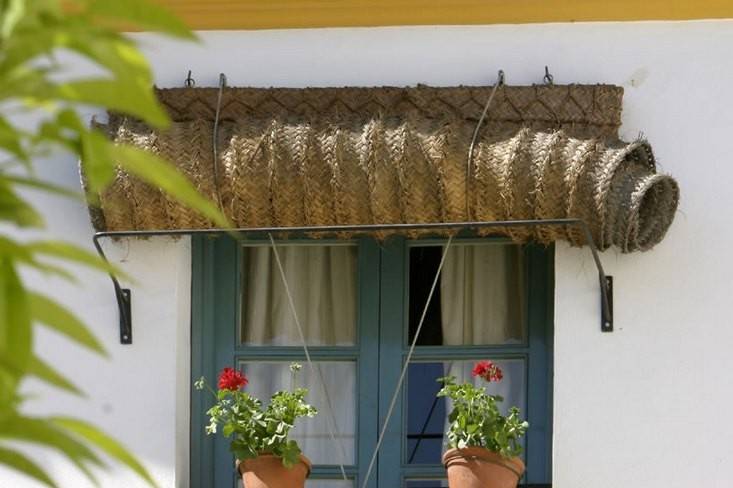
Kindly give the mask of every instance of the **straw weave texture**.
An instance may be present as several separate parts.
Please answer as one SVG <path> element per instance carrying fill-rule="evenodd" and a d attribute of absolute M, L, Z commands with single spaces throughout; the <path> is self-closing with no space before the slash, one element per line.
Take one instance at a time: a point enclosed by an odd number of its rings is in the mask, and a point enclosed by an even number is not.
<path fill-rule="evenodd" d="M 499 90 L 477 140 L 467 185 L 467 157 L 472 134 L 491 87 L 411 88 L 227 89 L 223 93 L 217 142 L 212 140 L 217 89 L 159 89 L 158 95 L 174 121 L 172 128 L 159 133 L 136 121 L 113 115 L 105 128 L 114 140 L 149 150 L 173 162 L 212 201 L 222 200 L 224 214 L 238 227 L 258 227 L 482 221 L 530 219 L 581 218 L 589 224 L 596 244 L 603 250 L 613 245 L 625 252 L 649 249 L 663 238 L 675 214 L 679 191 L 674 179 L 657 173 L 651 148 L 646 141 L 622 142 L 616 137 L 620 119 L 622 90 L 614 86 L 575 86 L 505 87 Z M 101 211 L 94 212 L 94 224 L 100 230 L 206 229 L 211 223 L 119 169 L 114 182 L 100 197 Z M 584 236 L 575 228 L 543 227 L 482 230 L 486 233 L 509 235 L 515 242 L 567 240 L 574 245 L 585 245 Z M 213 143 L 217 144 L 219 160 L 213 161 Z"/>

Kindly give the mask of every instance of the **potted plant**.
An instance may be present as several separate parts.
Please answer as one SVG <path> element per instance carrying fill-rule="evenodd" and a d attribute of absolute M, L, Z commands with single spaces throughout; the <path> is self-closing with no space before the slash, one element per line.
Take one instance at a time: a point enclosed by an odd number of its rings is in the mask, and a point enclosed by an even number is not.
<path fill-rule="evenodd" d="M 206 412 L 210 421 L 206 429 L 207 434 L 216 434 L 220 427 L 222 435 L 231 439 L 230 449 L 237 460 L 237 467 L 246 488 L 304 488 L 305 480 L 310 473 L 311 463 L 302 453 L 296 441 L 287 438 L 297 419 L 316 416 L 318 410 L 304 401 L 308 389 L 298 387 L 293 391 L 277 391 L 263 410 L 261 401 L 243 390 L 249 380 L 240 372 L 231 368 L 224 368 L 218 377 L 218 391 L 214 391 L 202 377 L 194 385 L 199 390 L 206 388 L 214 395 L 217 403 Z M 302 368 L 299 364 L 294 363 L 289 367 L 294 374 Z"/>
<path fill-rule="evenodd" d="M 501 396 L 488 394 L 484 386 L 477 386 L 469 382 L 457 384 L 453 375 L 438 379 L 444 384 L 437 396 L 450 398 L 452 405 L 452 410 L 449 415 L 449 425 L 447 435 L 449 449 L 443 454 L 443 463 L 446 468 L 450 488 L 515 488 L 526 467 L 519 456 L 523 450 L 518 440 L 525 434 L 529 424 L 519 418 L 519 408 L 511 407 L 506 417 L 499 412 L 498 404 L 504 400 Z M 479 377 L 488 383 L 501 381 L 503 375 L 501 369 L 490 361 L 479 361 L 471 372 L 474 377 Z"/>

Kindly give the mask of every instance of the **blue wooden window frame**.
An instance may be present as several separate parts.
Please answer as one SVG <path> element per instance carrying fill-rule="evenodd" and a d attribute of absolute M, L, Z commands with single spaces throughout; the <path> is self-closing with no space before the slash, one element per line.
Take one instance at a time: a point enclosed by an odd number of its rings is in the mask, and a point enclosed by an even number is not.
<path fill-rule="evenodd" d="M 313 360 L 352 360 L 356 362 L 357 414 L 356 465 L 345 468 L 355 487 L 360 487 L 409 346 L 406 335 L 409 248 L 414 245 L 441 244 L 439 240 L 411 240 L 400 237 L 393 237 L 382 244 L 368 238 L 358 239 L 358 294 L 357 345 L 350 347 L 309 347 Z M 527 290 L 527 341 L 524 345 L 502 346 L 420 346 L 412 358 L 419 360 L 494 358 L 522 358 L 527 364 L 527 417 L 531 425 L 527 438 L 527 483 L 549 483 L 551 478 L 552 339 L 553 267 L 554 248 L 530 244 L 524 247 Z M 235 241 L 227 237 L 193 236 L 192 241 L 192 306 L 191 371 L 193 380 L 203 375 L 212 382 L 220 369 L 243 359 L 278 360 L 304 360 L 302 347 L 247 347 L 239 344 L 238 332 L 243 254 Z M 235 472 L 225 438 L 204 435 L 205 413 L 210 404 L 210 398 L 194 390 L 191 397 L 191 488 L 230 488 L 234 486 Z M 441 465 L 406 465 L 404 461 L 405 387 L 388 427 L 377 466 L 370 478 L 369 488 L 386 487 L 402 487 L 407 478 L 441 478 L 445 474 Z M 314 466 L 312 477 L 342 479 L 338 466 Z M 471 239 L 486 243 L 488 239 Z"/>

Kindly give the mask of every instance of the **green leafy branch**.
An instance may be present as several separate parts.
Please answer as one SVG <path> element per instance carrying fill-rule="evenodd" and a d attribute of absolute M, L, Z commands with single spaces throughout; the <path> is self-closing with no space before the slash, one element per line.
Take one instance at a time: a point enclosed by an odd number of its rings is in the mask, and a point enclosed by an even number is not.
<path fill-rule="evenodd" d="M 138 118 L 155 127 L 164 128 L 169 122 L 166 112 L 157 102 L 152 88 L 153 76 L 147 61 L 132 41 L 119 31 L 119 26 L 134 26 L 187 40 L 195 37 L 182 23 L 157 4 L 143 0 L 0 0 L 0 223 L 20 229 L 44 229 L 43 215 L 24 195 L 23 190 L 32 189 L 79 200 L 82 195 L 44 180 L 33 165 L 37 157 L 64 154 L 80 157 L 91 200 L 111 182 L 119 166 L 193 208 L 223 228 L 228 224 L 214 205 L 202 196 L 169 162 L 135 148 L 111 143 L 103 134 L 83 121 L 79 110 L 90 106 L 113 110 Z M 67 242 L 50 240 L 23 242 L 0 233 L 0 464 L 21 472 L 49 487 L 60 486 L 43 468 L 13 447 L 18 442 L 47 447 L 60 452 L 96 484 L 93 470 L 104 466 L 98 451 L 127 466 L 153 487 L 157 485 L 148 472 L 123 446 L 97 428 L 81 420 L 62 417 L 34 417 L 23 414 L 24 397 L 18 392 L 24 380 L 33 376 L 65 392 L 82 396 L 82 391 L 34 352 L 34 327 L 38 325 L 54 330 L 79 345 L 105 357 L 106 351 L 81 320 L 54 299 L 29 289 L 21 278 L 21 268 L 29 268 L 74 282 L 74 275 L 63 265 L 72 263 L 119 275 L 119 271 L 86 249 Z M 60 52 L 69 52 L 94 64 L 98 69 L 94 76 L 72 77 L 59 57 Z M 40 123 L 31 130 L 17 126 L 17 117 L 30 115 Z"/>

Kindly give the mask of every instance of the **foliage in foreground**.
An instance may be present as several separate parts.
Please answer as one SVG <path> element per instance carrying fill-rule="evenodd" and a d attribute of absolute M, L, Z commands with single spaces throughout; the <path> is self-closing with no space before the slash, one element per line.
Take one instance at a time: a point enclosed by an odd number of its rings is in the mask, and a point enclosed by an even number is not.
<path fill-rule="evenodd" d="M 135 26 L 186 39 L 194 38 L 187 28 L 157 5 L 141 0 L 0 0 L 0 223 L 4 229 L 0 236 L 0 463 L 51 487 L 59 486 L 39 464 L 14 447 L 20 442 L 57 450 L 96 483 L 93 470 L 104 466 L 100 453 L 128 466 L 153 487 L 155 482 L 141 464 L 119 443 L 82 419 L 26 416 L 20 388 L 25 379 L 33 376 L 63 391 L 78 395 L 83 393 L 34 352 L 34 326 L 39 325 L 61 334 L 77 344 L 104 356 L 104 348 L 77 317 L 53 299 L 27 287 L 20 274 L 21 268 L 29 268 L 74 282 L 74 277 L 62 264 L 76 263 L 106 272 L 115 270 L 86 249 L 61 241 L 20 241 L 13 237 L 19 229 L 44 229 L 44 218 L 21 191 L 31 189 L 78 199 L 83 196 L 52 184 L 37 173 L 35 160 L 58 153 L 80 157 L 92 194 L 101 191 L 114 177 L 117 164 L 146 181 L 165 190 L 220 225 L 227 225 L 215 207 L 198 194 L 192 185 L 163 160 L 136 149 L 110 143 L 102 133 L 90 128 L 80 115 L 79 108 L 91 106 L 127 113 L 161 129 L 168 124 L 167 115 L 154 98 L 150 67 L 133 42 L 117 31 L 116 25 Z M 58 57 L 72 53 L 98 66 L 98 74 L 86 77 L 71 77 Z M 23 128 L 17 121 L 28 116 L 41 122 L 33 129 Z"/>

